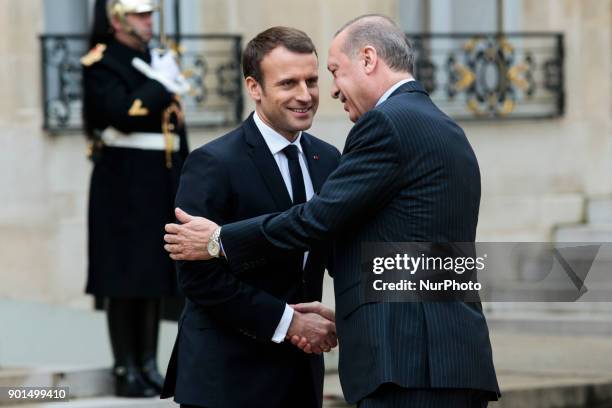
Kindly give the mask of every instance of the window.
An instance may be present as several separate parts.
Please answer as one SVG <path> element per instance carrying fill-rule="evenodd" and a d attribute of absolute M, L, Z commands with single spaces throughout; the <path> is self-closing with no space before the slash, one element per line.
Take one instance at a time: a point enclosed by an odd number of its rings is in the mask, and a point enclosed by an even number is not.
<path fill-rule="evenodd" d="M 399 0 L 399 17 L 401 26 L 407 33 L 420 33 L 424 32 L 443 33 L 453 33 L 510 31 L 520 31 L 521 2 L 514 0 L 509 1 L 499 0 Z"/>
<path fill-rule="evenodd" d="M 90 9 L 93 4 L 92 0 L 85 1 L 81 0 L 44 0 L 44 32 L 47 34 L 81 34 L 89 31 L 90 19 Z"/>

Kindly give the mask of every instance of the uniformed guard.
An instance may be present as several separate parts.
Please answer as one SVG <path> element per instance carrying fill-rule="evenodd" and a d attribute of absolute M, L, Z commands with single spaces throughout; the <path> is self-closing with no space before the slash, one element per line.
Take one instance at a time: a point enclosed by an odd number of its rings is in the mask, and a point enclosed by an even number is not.
<path fill-rule="evenodd" d="M 87 293 L 106 299 L 109 333 L 115 361 L 116 395 L 130 397 L 146 397 L 158 394 L 164 382 L 156 363 L 157 343 L 162 297 L 177 296 L 176 275 L 173 264 L 163 249 L 164 224 L 173 220 L 173 203 L 182 163 L 188 152 L 183 116 L 178 95 L 187 88 L 172 52 L 151 51 L 148 46 L 153 34 L 152 14 L 157 6 L 150 0 L 96 0 L 94 26 L 91 37 L 92 50 L 81 59 L 83 67 L 84 105 L 83 115 L 87 134 L 91 141 L 91 156 L 94 161 L 90 190 L 89 213 L 88 272 Z"/>

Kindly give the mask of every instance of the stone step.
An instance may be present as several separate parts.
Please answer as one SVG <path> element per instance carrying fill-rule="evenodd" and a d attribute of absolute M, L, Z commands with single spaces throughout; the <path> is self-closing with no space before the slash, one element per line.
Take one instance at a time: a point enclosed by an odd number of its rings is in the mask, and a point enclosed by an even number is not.
<path fill-rule="evenodd" d="M 39 367 L 35 368 L 0 368 L 0 388 L 5 387 L 69 387 L 70 401 L 66 403 L 62 402 L 54 402 L 52 407 L 61 407 L 65 406 L 76 407 L 114 407 L 143 406 L 160 407 L 177 406 L 167 400 L 160 401 L 156 398 L 150 399 L 131 399 L 111 397 L 113 393 L 113 381 L 109 368 L 57 367 Z M 325 384 L 325 407 L 346 406 L 343 398 L 337 373 L 333 367 L 337 365 L 336 356 L 328 361 L 327 365 L 329 373 L 326 377 Z M 4 396 L 0 396 L 0 407 L 5 408 L 16 406 L 22 408 L 30 406 L 44 407 L 51 403 L 40 403 L 34 404 L 25 402 L 20 404 L 4 400 Z M 330 367 L 330 362 L 335 363 Z"/>
<path fill-rule="evenodd" d="M 502 390 L 502 398 L 498 401 L 489 403 L 489 408 L 610 408 L 612 404 L 612 382 L 608 381 L 598 382 L 584 381 L 577 379 L 572 379 L 563 384 L 556 378 L 554 384 L 538 378 L 528 378 L 523 375 L 519 375 L 522 381 L 530 381 L 541 382 L 537 385 L 510 387 Z M 341 399 L 329 399 L 324 403 L 323 408 L 346 408 L 353 407 Z M 502 374 L 498 376 L 509 378 L 510 374 Z"/>
<path fill-rule="evenodd" d="M 0 298 L 0 327 L 10 327 L 12 330 L 0 330 L 0 370 L 6 367 L 26 366 L 37 367 L 56 367 L 61 365 L 98 367 L 111 366 L 113 361 L 109 343 L 105 313 L 95 311 L 75 309 L 63 306 L 49 305 L 44 303 Z M 160 328 L 158 355 L 158 367 L 163 373 L 167 367 L 176 337 L 177 326 L 175 322 L 163 321 Z M 337 349 L 325 354 L 326 367 L 337 367 L 338 354 Z M 38 330 L 45 335 L 45 344 L 41 345 L 38 338 L 30 335 L 32 322 L 36 322 Z"/>
<path fill-rule="evenodd" d="M 612 403 L 612 382 L 594 382 L 575 380 L 579 383 L 569 384 L 561 384 L 524 388 L 513 388 L 502 391 L 503 395 L 502 400 L 489 404 L 491 408 L 598 408 L 610 407 Z M 64 402 L 8 405 L 4 408 L 135 408 L 139 407 L 156 408 L 172 408 L 179 406 L 171 400 L 161 400 L 157 398 L 145 399 L 132 399 L 112 397 L 100 397 L 75 400 Z M 325 398 L 323 408 L 346 408 L 352 407 L 340 398 Z"/>
<path fill-rule="evenodd" d="M 490 403 L 489 408 L 604 408 L 608 408 L 612 406 L 612 382 L 608 381 L 601 382 L 583 381 L 576 379 L 571 380 L 575 383 L 561 384 L 557 380 L 557 384 L 548 386 L 534 386 L 527 388 L 522 388 L 502 390 L 502 397 L 499 401 Z"/>
<path fill-rule="evenodd" d="M 3 406 L 3 408 L 136 408 L 140 407 L 153 408 L 174 408 L 180 406 L 169 399 L 162 400 L 158 398 L 126 398 L 110 397 L 105 397 L 89 398 L 72 400 L 65 402 L 55 402 L 29 403 Z"/>
<path fill-rule="evenodd" d="M 76 399 L 110 395 L 113 393 L 113 383 L 110 369 L 106 368 L 93 367 L 89 368 L 85 367 L 38 367 L 36 368 L 2 368 L 0 371 L 0 387 L 68 387 L 70 398 Z M 0 407 L 7 402 L 0 397 Z"/>
<path fill-rule="evenodd" d="M 3 406 L 3 408 L 136 408 L 140 407 L 155 408 L 175 408 L 180 406 L 170 399 L 162 400 L 157 398 L 145 399 L 134 399 L 111 397 L 101 397 L 97 398 L 92 398 L 77 400 L 66 402 L 42 403 L 34 404 L 29 403 Z M 343 398 L 328 397 L 324 399 L 323 408 L 346 408 L 351 406 L 347 404 Z"/>
<path fill-rule="evenodd" d="M 612 381 L 592 381 L 575 378 L 568 378 L 564 381 L 556 378 L 552 381 L 532 376 L 516 373 L 497 373 L 501 382 L 511 383 L 511 377 L 516 376 L 517 385 L 509 385 L 506 389 L 502 389 L 502 398 L 498 401 L 489 403 L 489 408 L 610 408 L 612 404 Z M 353 407 L 340 398 L 336 399 L 329 399 L 323 404 L 324 408 L 343 408 Z"/>
<path fill-rule="evenodd" d="M 541 312 L 527 311 L 523 312 L 517 311 L 509 311 L 507 312 L 499 312 L 487 313 L 487 321 L 489 328 L 493 331 L 501 331 L 518 332 L 526 334 L 574 335 L 612 336 L 612 315 L 604 313 L 558 313 L 542 311 Z"/>
<path fill-rule="evenodd" d="M 0 297 L 0 350 L 0 367 L 52 367 L 65 366 L 110 367 L 113 361 L 105 313 L 40 302 L 4 298 Z M 160 326 L 158 356 L 158 365 L 161 371 L 166 369 L 176 337 L 177 326 L 175 322 L 164 321 Z M 32 335 L 32 325 L 36 326 L 36 335 Z M 44 335 L 44 341 L 40 340 Z"/>
<path fill-rule="evenodd" d="M 588 201 L 587 208 L 587 219 L 588 223 L 593 224 L 612 224 L 612 199 L 608 198 L 601 198 L 597 199 L 592 199 Z"/>
<path fill-rule="evenodd" d="M 599 242 L 603 243 L 608 242 L 612 242 L 612 224 L 609 220 L 608 223 L 594 224 L 585 224 L 566 226 L 557 227 L 553 235 L 553 242 Z"/>
<path fill-rule="evenodd" d="M 612 406 L 612 379 L 602 379 L 600 375 L 591 376 L 568 370 L 543 370 L 539 372 L 531 370 L 523 371 L 519 368 L 498 369 L 498 376 L 502 389 L 503 397 L 501 401 L 489 405 L 493 408 L 602 408 Z M 171 399 L 162 400 L 155 398 L 134 399 L 103 396 L 92 398 L 75 398 L 71 388 L 72 400 L 65 402 L 49 402 L 2 405 L 3 408 L 128 408 L 134 407 L 167 408 L 179 407 Z M 351 406 L 344 401 L 337 375 L 327 374 L 324 391 L 324 408 L 347 408 Z M 49 381 L 58 371 L 53 371 L 54 375 L 50 377 L 44 369 L 34 373 L 31 369 L 27 375 L 28 381 Z M 10 376 L 7 369 L 1 378 L 5 380 L 9 378 L 23 378 L 27 376 L 15 370 Z M 95 381 L 94 377 L 85 375 L 81 381 Z M 73 370 L 67 377 L 75 375 Z M 45 384 L 54 384 L 52 381 Z"/>
<path fill-rule="evenodd" d="M 525 333 L 521 328 L 511 327 L 509 331 L 491 328 L 491 335 L 494 360 L 499 382 L 502 392 L 502 400 L 488 405 L 493 408 L 612 408 L 612 343 L 607 336 L 590 336 L 583 333 L 576 335 L 555 335 L 547 334 L 537 335 Z M 340 398 L 342 394 L 337 377 L 327 376 L 324 391 L 326 395 L 336 397 L 333 407 L 349 407 Z M 491 313 L 486 313 L 490 323 L 493 319 Z M 611 323 L 609 318 L 606 324 Z"/>

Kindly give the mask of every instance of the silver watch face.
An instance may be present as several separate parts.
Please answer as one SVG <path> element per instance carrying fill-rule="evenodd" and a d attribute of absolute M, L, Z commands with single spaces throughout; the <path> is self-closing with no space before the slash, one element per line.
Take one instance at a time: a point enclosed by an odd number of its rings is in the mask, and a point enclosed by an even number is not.
<path fill-rule="evenodd" d="M 218 243 L 214 240 L 210 240 L 212 241 L 209 241 L 207 248 L 210 255 L 216 257 L 219 255 L 219 251 L 220 247 Z"/>

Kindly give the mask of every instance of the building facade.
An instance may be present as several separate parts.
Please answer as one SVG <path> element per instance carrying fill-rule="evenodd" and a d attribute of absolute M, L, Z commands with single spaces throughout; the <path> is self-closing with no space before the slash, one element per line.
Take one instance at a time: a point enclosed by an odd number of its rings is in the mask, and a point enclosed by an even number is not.
<path fill-rule="evenodd" d="M 302 29 L 311 35 L 319 51 L 321 102 L 312 132 L 342 149 L 345 137 L 351 126 L 340 104 L 329 97 L 331 78 L 325 70 L 327 46 L 338 27 L 351 18 L 364 13 L 381 13 L 394 17 L 408 33 L 540 32 L 563 34 L 563 112 L 553 118 L 460 120 L 478 156 L 482 175 L 482 198 L 478 237 L 479 241 L 549 241 L 557 238 L 558 231 L 568 225 L 580 225 L 590 221 L 590 203 L 598 202 L 605 208 L 612 195 L 612 76 L 612 0 L 404 0 L 346 0 L 299 2 L 272 0 L 181 0 L 181 32 L 196 34 L 227 33 L 241 35 L 244 42 L 271 25 L 287 25 Z M 45 131 L 43 64 L 39 35 L 54 33 L 84 33 L 89 25 L 91 1 L 73 0 L 7 0 L 10 4 L 0 8 L 0 81 L 4 93 L 0 101 L 0 193 L 1 277 L 0 296 L 88 308 L 92 300 L 83 294 L 86 266 L 86 221 L 87 193 L 91 166 L 85 155 L 85 138 L 77 132 Z M 196 147 L 226 132 L 229 127 L 190 130 L 191 147 Z M 172 2 L 166 1 L 167 29 L 173 33 Z M 454 46 L 458 41 L 445 36 L 436 40 L 439 47 Z M 514 47 L 527 41 L 523 37 L 507 37 Z M 243 118 L 254 106 L 245 99 Z M 328 289 L 325 299 L 332 299 Z"/>

